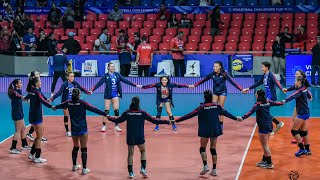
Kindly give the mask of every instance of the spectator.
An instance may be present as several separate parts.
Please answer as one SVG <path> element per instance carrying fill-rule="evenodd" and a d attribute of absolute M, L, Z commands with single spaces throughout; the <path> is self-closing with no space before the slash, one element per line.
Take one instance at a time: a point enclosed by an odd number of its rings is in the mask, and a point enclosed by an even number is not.
<path fill-rule="evenodd" d="M 10 41 L 10 50 L 15 54 L 16 51 L 22 51 L 21 44 L 22 39 L 18 34 L 16 30 L 12 30 L 11 32 Z M 16 55 L 21 55 L 21 53 L 17 53 Z"/>
<path fill-rule="evenodd" d="M 7 28 L 8 27 L 4 27 L 1 32 L 0 37 L 0 48 L 1 52 L 7 53 L 7 52 L 10 48 L 10 35 Z"/>
<path fill-rule="evenodd" d="M 15 17 L 19 16 L 21 21 L 25 21 L 25 15 L 23 7 L 19 6 L 17 8 Z"/>
<path fill-rule="evenodd" d="M 77 55 L 81 49 L 81 47 L 78 41 L 77 41 L 73 38 L 75 34 L 73 32 L 69 32 L 68 35 L 68 39 L 65 41 L 63 46 L 62 49 L 65 49 L 66 47 L 67 51 L 66 54 L 71 55 Z"/>
<path fill-rule="evenodd" d="M 176 19 L 176 14 L 171 14 L 169 19 L 168 20 L 168 27 L 171 28 L 178 28 L 179 24 L 179 22 L 177 18 Z"/>
<path fill-rule="evenodd" d="M 17 0 L 16 3 L 17 8 L 18 7 L 22 7 L 26 6 L 25 0 Z"/>
<path fill-rule="evenodd" d="M 14 16 L 15 14 L 11 7 L 11 5 L 8 5 L 3 13 L 2 18 L 4 20 L 9 22 L 13 22 L 15 16 Z"/>
<path fill-rule="evenodd" d="M 145 77 L 149 76 L 149 70 L 152 65 L 153 57 L 153 53 L 154 51 L 150 44 L 147 44 L 147 39 L 146 35 L 141 37 L 142 43 L 138 46 L 137 51 L 136 61 L 138 64 L 138 76 L 141 77 L 142 77 L 142 74 L 144 74 L 143 76 Z"/>
<path fill-rule="evenodd" d="M 123 20 L 123 14 L 122 9 L 121 11 L 116 3 L 114 6 L 114 8 L 110 13 L 109 12 L 108 19 L 114 21 L 119 21 Z"/>
<path fill-rule="evenodd" d="M 36 45 L 36 37 L 33 33 L 33 29 L 31 28 L 30 27 L 27 31 L 27 35 L 26 33 L 23 37 L 23 43 L 25 46 L 25 51 L 35 51 Z M 28 55 L 33 55 L 30 53 L 28 53 Z"/>
<path fill-rule="evenodd" d="M 110 34 L 109 36 L 108 28 L 106 27 L 104 28 L 103 29 L 101 35 L 99 37 L 100 44 L 99 45 L 99 51 L 101 52 L 106 51 L 110 51 L 111 44 L 110 43 Z"/>
<path fill-rule="evenodd" d="M 211 18 L 209 18 L 211 22 L 211 29 L 210 34 L 213 35 L 211 36 L 220 35 L 220 31 L 219 26 L 220 22 L 221 24 L 225 24 L 221 21 L 220 16 L 220 7 L 218 4 L 212 11 L 210 15 L 208 16 Z"/>
<path fill-rule="evenodd" d="M 279 34 L 278 34 L 274 43 L 273 44 L 272 49 L 273 53 L 272 54 L 272 59 L 274 66 L 274 72 L 277 79 L 280 80 L 280 75 L 281 73 L 284 78 L 285 74 L 285 45 L 281 39 L 281 35 Z M 278 70 L 280 69 L 281 71 Z"/>
<path fill-rule="evenodd" d="M 49 57 L 53 56 L 57 54 L 57 47 L 58 43 L 55 39 L 55 36 L 53 32 L 51 32 L 48 37 L 47 45 L 48 51 L 48 55 Z"/>
<path fill-rule="evenodd" d="M 51 97 L 53 96 L 56 84 L 59 77 L 64 81 L 62 82 L 66 81 L 66 75 L 65 70 L 66 70 L 65 66 L 69 66 L 70 64 L 68 60 L 66 55 L 68 51 L 68 49 L 64 47 L 65 48 L 62 48 L 61 52 L 55 55 L 53 58 L 54 74 L 52 83 L 51 88 Z"/>
<path fill-rule="evenodd" d="M 75 19 L 75 21 L 82 21 L 84 16 L 85 4 L 85 2 L 88 0 L 76 0 L 74 3 Z"/>
<path fill-rule="evenodd" d="M 280 34 L 281 38 L 281 41 L 284 43 L 291 43 L 292 41 L 292 36 L 293 35 L 289 34 L 289 28 L 287 27 L 285 27 L 284 30 L 285 31 Z"/>
<path fill-rule="evenodd" d="M 29 28 L 34 29 L 34 23 L 31 19 L 31 15 L 29 14 L 26 15 L 26 20 L 25 20 L 24 24 L 25 34 Z"/>
<path fill-rule="evenodd" d="M 173 38 L 170 43 L 170 47 L 172 52 L 172 58 L 174 66 L 175 72 L 175 77 L 183 77 L 186 72 L 186 67 L 185 65 L 183 52 L 185 48 L 184 45 L 184 41 L 183 43 L 182 38 L 184 34 L 182 31 L 179 31 L 177 37 Z M 179 68 L 180 70 L 180 76 L 179 73 Z"/>
<path fill-rule="evenodd" d="M 39 36 L 36 41 L 36 47 L 37 45 L 36 51 L 48 51 L 48 45 L 47 47 L 48 42 L 48 38 L 46 37 L 43 29 L 39 29 Z M 40 54 L 36 54 L 39 55 L 43 55 L 46 53 L 38 53 Z"/>
<path fill-rule="evenodd" d="M 316 41 L 317 39 L 317 43 L 312 49 L 312 65 L 311 78 L 311 82 L 313 86 L 320 87 L 320 36 L 317 36 Z M 316 71 L 318 74 L 317 82 L 316 84 L 315 77 Z"/>
<path fill-rule="evenodd" d="M 47 4 L 47 0 L 37 0 L 37 4 L 36 2 L 37 6 L 38 7 L 45 7 Z"/>
<path fill-rule="evenodd" d="M 51 24 L 51 26 L 50 24 L 51 28 L 58 28 L 59 26 L 61 15 L 61 10 L 60 10 L 56 8 L 56 4 L 54 3 L 53 2 L 52 7 L 48 14 L 48 20 Z"/>
<path fill-rule="evenodd" d="M 116 41 L 116 45 L 118 54 L 118 56 L 120 63 L 120 74 L 126 77 L 128 76 L 130 72 L 131 62 L 131 56 L 129 52 L 129 47 L 127 46 L 128 42 L 128 38 L 125 34 L 125 32 L 122 28 L 119 32 L 119 36 Z"/>
<path fill-rule="evenodd" d="M 306 32 L 305 31 L 305 26 L 300 26 L 300 24 L 298 28 L 298 32 L 295 36 L 295 43 L 293 45 L 294 48 L 298 48 L 302 50 L 303 52 L 305 48 L 305 43 L 308 39 L 308 36 Z"/>
<path fill-rule="evenodd" d="M 10 0 L 0 0 L 0 6 L 5 7 L 6 7 L 10 4 Z"/>
<path fill-rule="evenodd" d="M 63 25 L 65 29 L 70 29 L 74 28 L 75 24 L 74 21 L 76 20 L 74 19 L 75 13 L 70 4 L 67 5 L 67 10 L 65 12 L 63 19 Z"/>
<path fill-rule="evenodd" d="M 135 56 L 137 53 L 137 49 L 140 44 L 141 44 L 140 33 L 136 32 L 134 34 L 134 39 L 132 52 Z"/>
<path fill-rule="evenodd" d="M 179 26 L 182 28 L 192 28 L 193 24 L 192 20 L 189 18 L 188 18 L 186 13 L 183 13 L 182 18 L 181 18 Z"/>
<path fill-rule="evenodd" d="M 98 39 L 96 39 L 93 44 L 93 51 L 99 51 L 100 45 L 100 40 Z"/>
<path fill-rule="evenodd" d="M 164 21 L 169 19 L 170 15 L 170 14 L 169 10 L 166 9 L 166 5 L 164 4 L 163 3 L 160 7 L 160 9 L 158 13 L 157 19 L 160 20 Z"/>
<path fill-rule="evenodd" d="M 282 5 L 282 4 L 281 0 L 272 0 L 272 5 L 276 6 L 281 5 Z"/>
<path fill-rule="evenodd" d="M 210 0 L 200 0 L 199 5 L 200 6 L 210 6 Z"/>
<path fill-rule="evenodd" d="M 24 32 L 24 23 L 20 18 L 20 16 L 16 16 L 14 21 L 13 24 L 14 29 L 15 29 L 19 36 L 23 36 Z"/>

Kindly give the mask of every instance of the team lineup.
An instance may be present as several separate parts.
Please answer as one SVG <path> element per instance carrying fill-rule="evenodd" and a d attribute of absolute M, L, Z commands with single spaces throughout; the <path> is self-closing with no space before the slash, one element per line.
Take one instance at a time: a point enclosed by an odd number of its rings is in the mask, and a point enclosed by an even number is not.
<path fill-rule="evenodd" d="M 249 88 L 243 88 L 235 82 L 224 69 L 222 63 L 219 61 L 214 63 L 212 72 L 200 81 L 192 85 L 172 83 L 167 76 L 160 77 L 160 81 L 149 85 L 139 85 L 131 82 L 115 71 L 115 66 L 112 62 L 108 64 L 108 71 L 89 92 L 74 80 L 74 75 L 71 71 L 67 75 L 67 79 L 56 93 L 49 99 L 44 96 L 41 91 L 41 81 L 39 72 L 33 71 L 30 75 L 26 96 L 22 96 L 22 83 L 21 79 L 15 79 L 8 88 L 8 95 L 11 100 L 12 116 L 16 129 L 10 150 L 10 154 L 18 154 L 22 153 L 17 148 L 17 140 L 21 139 L 23 150 L 30 150 L 29 159 L 36 163 L 44 163 L 48 161 L 41 157 L 41 141 L 47 141 L 43 136 L 43 105 L 54 110 L 63 109 L 66 135 L 72 137 L 73 142 L 72 157 L 72 171 L 82 170 L 83 175 L 91 173 L 87 166 L 88 150 L 87 146 L 88 138 L 88 130 L 86 116 L 87 110 L 103 116 L 101 132 L 106 132 L 106 120 L 113 122 L 117 132 L 122 131 L 119 124 L 126 121 L 126 140 L 128 147 L 128 168 L 129 178 L 134 178 L 133 163 L 134 145 L 138 146 L 141 154 L 141 163 L 140 174 L 144 177 L 148 177 L 146 169 L 147 164 L 144 128 L 145 119 L 155 125 L 154 131 L 160 131 L 160 124 L 171 125 L 174 131 L 178 130 L 177 124 L 198 115 L 198 135 L 200 139 L 200 146 L 199 151 L 204 165 L 199 175 L 206 175 L 210 170 L 206 150 L 207 145 L 210 139 L 210 153 L 212 157 L 212 170 L 210 175 L 217 176 L 217 152 L 216 147 L 218 137 L 223 134 L 223 128 L 224 116 L 238 122 L 243 121 L 256 112 L 256 121 L 258 126 L 259 138 L 263 151 L 262 160 L 255 164 L 259 167 L 269 169 L 274 168 L 268 143 L 270 136 L 277 132 L 284 124 L 270 114 L 270 108 L 274 106 L 280 106 L 295 99 L 296 103 L 293 115 L 293 122 L 291 133 L 299 148 L 294 156 L 311 155 L 310 144 L 308 137 L 308 120 L 310 116 L 310 110 L 308 106 L 308 100 L 312 100 L 312 96 L 308 89 L 310 85 L 304 72 L 300 70 L 297 71 L 295 84 L 287 89 L 282 87 L 280 83 L 269 70 L 271 66 L 268 62 L 262 62 L 263 77 Z M 195 88 L 211 79 L 213 83 L 213 88 L 203 92 L 204 100 L 195 110 L 186 115 L 176 119 L 170 109 L 174 107 L 173 98 L 173 88 Z M 141 89 L 156 88 L 156 105 L 157 113 L 155 118 L 140 108 L 140 97 L 133 97 L 129 108 L 120 115 L 119 108 L 119 100 L 122 96 L 121 82 Z M 260 89 L 255 93 L 256 102 L 247 114 L 237 117 L 223 108 L 227 97 L 227 90 L 226 81 L 230 82 L 233 86 L 244 93 L 259 86 L 264 84 L 264 90 Z M 105 110 L 103 112 L 81 99 L 81 92 L 89 95 L 105 83 L 104 100 Z M 29 122 L 32 126 L 28 134 L 26 131 L 22 102 L 27 100 L 30 104 L 29 115 Z M 295 91 L 292 95 L 281 101 L 277 102 L 276 87 L 285 93 L 289 91 Z M 163 106 L 165 108 L 170 121 L 161 120 Z M 61 95 L 61 104 L 54 106 L 50 103 Z M 81 154 L 82 166 L 76 162 L 79 150 Z M 114 117 L 109 116 L 109 112 L 111 103 L 114 110 Z M 32 146 L 28 145 L 26 137 L 34 141 Z M 68 125 L 69 116 L 71 121 L 71 132 Z M 36 138 L 32 136 L 32 131 L 36 131 Z M 274 130 L 272 122 L 277 125 Z"/>

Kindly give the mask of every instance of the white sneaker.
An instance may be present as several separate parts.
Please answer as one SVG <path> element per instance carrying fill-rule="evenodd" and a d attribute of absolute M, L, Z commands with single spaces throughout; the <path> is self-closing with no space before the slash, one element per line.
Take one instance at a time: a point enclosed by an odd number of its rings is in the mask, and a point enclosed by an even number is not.
<path fill-rule="evenodd" d="M 135 176 L 135 175 L 133 172 L 129 172 L 129 179 L 133 179 Z"/>
<path fill-rule="evenodd" d="M 48 140 L 46 138 L 42 137 L 41 142 L 48 142 Z"/>
<path fill-rule="evenodd" d="M 80 169 L 81 167 L 81 165 L 77 164 L 78 165 L 73 165 L 72 170 L 72 171 L 76 171 Z"/>
<path fill-rule="evenodd" d="M 31 150 L 32 148 L 28 145 L 26 145 L 22 147 L 22 150 Z"/>
<path fill-rule="evenodd" d="M 104 124 L 101 129 L 101 132 L 105 132 L 106 130 L 106 126 Z"/>
<path fill-rule="evenodd" d="M 11 149 L 9 150 L 10 154 L 20 154 L 22 152 L 16 149 Z"/>
<path fill-rule="evenodd" d="M 33 138 L 32 134 L 27 134 L 27 138 L 31 141 L 34 141 L 34 136 Z"/>
<path fill-rule="evenodd" d="M 148 177 L 146 169 L 142 168 L 141 167 L 140 174 L 143 175 L 144 178 Z"/>
<path fill-rule="evenodd" d="M 216 169 L 212 169 L 211 176 L 217 176 L 217 170 Z"/>
<path fill-rule="evenodd" d="M 90 169 L 86 168 L 83 168 L 82 171 L 82 175 L 86 175 L 86 174 L 90 173 Z"/>
<path fill-rule="evenodd" d="M 204 175 L 210 171 L 209 168 L 209 166 L 207 165 L 205 165 L 200 173 L 200 175 Z"/>
<path fill-rule="evenodd" d="M 35 160 L 35 156 L 31 154 L 28 155 L 28 160 L 29 158 L 32 162 L 33 161 Z"/>
<path fill-rule="evenodd" d="M 117 132 L 121 132 L 123 130 L 117 125 L 116 124 L 115 129 Z"/>
<path fill-rule="evenodd" d="M 279 124 L 277 124 L 276 129 L 275 128 L 274 133 L 277 133 L 284 125 L 284 123 L 283 122 L 279 122 Z"/>
<path fill-rule="evenodd" d="M 43 163 L 47 162 L 47 160 L 40 157 L 39 158 L 35 158 L 34 161 L 34 163 Z"/>
<path fill-rule="evenodd" d="M 67 137 L 71 137 L 72 136 L 70 131 L 69 130 L 66 134 Z"/>

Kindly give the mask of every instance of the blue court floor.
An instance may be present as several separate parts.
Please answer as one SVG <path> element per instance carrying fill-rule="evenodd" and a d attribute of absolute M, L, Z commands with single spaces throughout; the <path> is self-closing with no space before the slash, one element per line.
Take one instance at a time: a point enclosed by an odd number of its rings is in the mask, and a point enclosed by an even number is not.
<path fill-rule="evenodd" d="M 228 94 L 228 96 L 225 105 L 225 109 L 237 116 L 243 115 L 249 111 L 255 102 L 255 98 L 253 94 Z M 202 94 L 173 94 L 173 102 L 175 106 L 172 110 L 175 116 L 181 116 L 186 114 L 190 112 L 196 108 L 203 100 Z M 14 124 L 11 118 L 11 108 L 10 101 L 6 94 L 2 93 L 0 96 L 0 111 L 2 116 L 1 120 L 0 133 L 0 142 L 12 135 L 14 132 Z M 146 111 L 152 115 L 156 115 L 156 107 L 155 102 L 156 94 L 139 94 L 141 102 L 141 108 Z M 311 117 L 320 117 L 320 101 L 319 96 L 320 92 L 320 88 L 310 88 L 313 95 L 313 101 L 308 104 L 311 110 Z M 291 116 L 295 104 L 295 100 L 286 104 L 285 106 L 275 107 L 272 108 L 272 114 L 275 116 Z M 104 105 L 103 94 L 94 94 L 89 96 L 84 97 L 83 101 L 84 100 L 97 107 L 102 110 L 104 109 Z M 127 109 L 128 109 L 132 97 L 137 96 L 137 94 L 124 94 L 123 98 L 120 102 L 120 113 Z M 54 111 L 45 107 L 44 108 L 44 112 L 45 116 L 56 116 L 63 115 L 62 110 Z M 28 125 L 28 111 L 29 105 L 26 103 L 24 103 L 24 107 L 25 121 Z M 284 94 L 278 90 L 278 100 L 281 100 L 293 93 L 291 92 Z M 54 105 L 61 102 L 60 97 L 53 102 L 53 106 Z M 110 115 L 113 115 L 113 111 L 111 107 L 110 111 Z M 166 116 L 165 109 L 161 115 Z M 88 115 L 94 115 L 94 114 L 88 111 Z M 48 97 L 51 96 L 48 94 L 44 94 Z M 57 119 L 57 121 L 62 121 L 62 119 Z"/>

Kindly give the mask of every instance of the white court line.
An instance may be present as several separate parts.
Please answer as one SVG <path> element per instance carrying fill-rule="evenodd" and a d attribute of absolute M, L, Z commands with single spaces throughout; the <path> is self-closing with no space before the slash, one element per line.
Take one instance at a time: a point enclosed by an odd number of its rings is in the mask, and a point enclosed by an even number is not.
<path fill-rule="evenodd" d="M 12 135 L 8 137 L 2 141 L 0 143 L 1 144 L 7 140 L 14 136 L 14 134 L 12 134 Z M 28 127 L 30 126 L 30 124 L 27 126 L 25 127 Z"/>
<path fill-rule="evenodd" d="M 240 176 L 243 165 L 247 154 L 252 141 L 252 139 L 254 135 L 257 125 L 256 123 L 252 131 L 250 139 L 248 142 L 247 146 L 242 159 L 237 175 L 235 179 L 236 180 L 238 180 L 239 176 Z"/>

